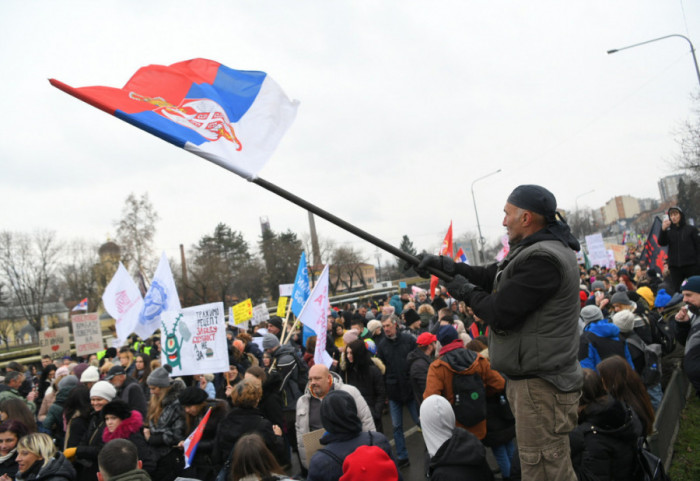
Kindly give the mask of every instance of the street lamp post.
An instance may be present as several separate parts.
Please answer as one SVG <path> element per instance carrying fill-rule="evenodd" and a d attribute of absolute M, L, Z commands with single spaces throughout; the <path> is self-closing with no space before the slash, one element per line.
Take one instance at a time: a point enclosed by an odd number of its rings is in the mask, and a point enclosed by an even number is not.
<path fill-rule="evenodd" d="M 575 224 L 574 226 L 578 228 L 583 232 L 583 229 L 581 225 L 579 210 L 578 205 L 578 200 L 579 198 L 594 192 L 596 190 L 594 189 L 591 190 L 578 195 L 575 199 Z"/>
<path fill-rule="evenodd" d="M 690 47 L 690 51 L 692 55 L 699 84 L 700 84 L 700 70 L 696 56 L 694 47 L 690 39 L 685 36 L 678 34 L 669 35 L 653 39 L 639 43 L 616 49 L 612 49 L 607 51 L 608 54 L 612 54 L 622 50 L 628 49 L 647 44 L 653 42 L 673 37 L 677 37 L 685 39 L 689 43 Z"/>
<path fill-rule="evenodd" d="M 480 247 L 479 251 L 480 259 L 480 264 L 484 264 L 484 248 L 485 240 L 482 234 L 479 220 L 474 191 L 474 184 L 479 181 L 496 174 L 502 171 L 498 169 L 473 181 L 471 185 L 471 191 L 475 212 L 478 230 L 479 236 L 479 241 Z"/>

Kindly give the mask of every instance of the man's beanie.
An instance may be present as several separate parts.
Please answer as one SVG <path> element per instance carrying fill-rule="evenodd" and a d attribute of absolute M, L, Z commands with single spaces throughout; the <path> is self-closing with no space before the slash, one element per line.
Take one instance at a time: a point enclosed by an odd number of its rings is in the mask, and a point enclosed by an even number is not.
<path fill-rule="evenodd" d="M 263 336 L 262 346 L 264 350 L 272 349 L 280 345 L 279 339 L 274 335 L 272 334 L 268 333 Z"/>
<path fill-rule="evenodd" d="M 102 412 L 104 416 L 109 415 L 113 415 L 117 417 L 122 420 L 128 419 L 131 415 L 131 410 L 128 404 L 124 401 L 120 399 L 116 399 L 106 404 L 103 408 Z"/>
<path fill-rule="evenodd" d="M 697 293 L 700 293 L 700 276 L 692 276 L 685 281 L 681 286 L 680 291 L 689 291 Z"/>
<path fill-rule="evenodd" d="M 629 298 L 626 292 L 616 292 L 612 297 L 610 302 L 613 304 L 632 305 L 633 303 Z"/>
<path fill-rule="evenodd" d="M 537 213 L 546 217 L 555 214 L 557 205 L 555 196 L 548 190 L 541 186 L 535 185 L 520 185 L 514 189 L 507 199 L 507 202 L 517 207 Z"/>
<path fill-rule="evenodd" d="M 617 326 L 622 333 L 627 333 L 632 331 L 634 327 L 634 323 L 635 315 L 631 311 L 627 310 L 623 310 L 613 315 L 612 320 L 614 325 Z"/>
<path fill-rule="evenodd" d="M 437 339 L 443 347 L 444 346 L 458 339 L 458 334 L 455 328 L 451 325 L 441 326 L 438 332 Z"/>
<path fill-rule="evenodd" d="M 205 402 L 208 398 L 208 394 L 202 389 L 198 387 L 191 387 L 191 386 L 184 389 L 181 393 L 178 398 L 179 401 L 182 406 L 188 406 L 197 405 Z"/>
<path fill-rule="evenodd" d="M 79 363 L 79 364 L 75 366 L 72 373 L 80 380 L 82 375 L 89 365 L 86 363 Z"/>
<path fill-rule="evenodd" d="M 409 309 L 404 312 L 404 317 L 406 321 L 406 324 L 409 325 L 417 321 L 420 321 L 420 315 L 413 309 Z"/>
<path fill-rule="evenodd" d="M 117 393 L 115 388 L 112 384 L 107 381 L 99 381 L 93 385 L 93 386 L 90 390 L 90 397 L 98 397 L 111 401 L 115 398 Z"/>
<path fill-rule="evenodd" d="M 270 325 L 272 325 L 281 330 L 282 330 L 282 324 L 283 326 L 282 319 L 277 316 L 273 316 L 266 322 Z"/>
<path fill-rule="evenodd" d="M 591 289 L 594 290 L 598 289 L 605 290 L 605 285 L 603 281 L 601 281 L 595 280 L 591 285 Z"/>
<path fill-rule="evenodd" d="M 77 386 L 79 382 L 78 378 L 74 375 L 68 375 L 61 379 L 58 384 L 58 391 L 66 389 L 70 391 L 72 389 Z"/>
<path fill-rule="evenodd" d="M 163 367 L 158 367 L 148 376 L 147 381 L 147 386 L 162 387 L 170 387 L 170 379 L 169 372 Z"/>
<path fill-rule="evenodd" d="M 602 311 L 597 306 L 593 305 L 589 305 L 584 307 L 581 311 L 580 316 L 586 325 L 593 322 L 601 320 L 604 318 Z"/>
<path fill-rule="evenodd" d="M 391 481 L 398 480 L 398 471 L 395 463 L 384 450 L 376 446 L 368 446 L 364 445 L 358 447 L 354 452 L 346 457 L 343 463 L 343 476 L 338 479 L 341 481 L 357 481 L 376 480 Z"/>
<path fill-rule="evenodd" d="M 654 306 L 658 308 L 664 307 L 671 301 L 672 297 L 672 296 L 667 293 L 665 289 L 660 289 L 656 297 L 655 301 Z"/>

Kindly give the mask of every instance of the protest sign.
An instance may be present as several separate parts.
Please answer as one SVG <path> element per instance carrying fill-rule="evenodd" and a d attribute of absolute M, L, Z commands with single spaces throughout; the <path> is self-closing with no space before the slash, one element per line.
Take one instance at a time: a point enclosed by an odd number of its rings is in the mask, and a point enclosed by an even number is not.
<path fill-rule="evenodd" d="M 47 355 L 54 359 L 59 359 L 65 356 L 71 356 L 70 345 L 70 335 L 68 327 L 63 327 L 59 328 L 39 331 L 40 351 L 41 356 Z"/>
<path fill-rule="evenodd" d="M 282 318 L 286 317 L 286 311 L 287 303 L 289 298 L 287 297 L 280 297 L 278 301 L 278 304 L 276 314 L 278 317 L 282 317 Z"/>
<path fill-rule="evenodd" d="M 97 313 L 90 313 L 82 315 L 72 315 L 71 320 L 76 351 L 77 356 L 86 356 L 95 353 L 104 349 L 103 344 L 101 324 Z"/>
<path fill-rule="evenodd" d="M 233 319 L 230 319 L 228 322 L 237 325 L 253 318 L 253 308 L 251 299 L 249 298 L 242 302 L 233 306 L 232 309 L 233 315 Z"/>
<path fill-rule="evenodd" d="M 585 236 L 589 259 L 592 265 L 604 266 L 608 266 L 608 253 L 601 233 L 596 233 L 596 234 Z"/>
<path fill-rule="evenodd" d="M 295 284 L 282 284 L 284 285 L 279 285 L 279 293 L 280 297 L 291 297 Z"/>
<path fill-rule="evenodd" d="M 270 316 L 267 307 L 265 303 L 254 306 L 253 309 L 252 318 L 251 322 L 253 325 L 257 325 L 264 321 L 270 320 Z"/>
<path fill-rule="evenodd" d="M 242 331 L 247 331 L 249 327 L 249 323 L 248 321 L 245 321 L 235 324 L 235 327 Z M 234 315 L 233 306 L 229 307 L 229 317 L 228 324 L 230 325 L 234 325 Z"/>
<path fill-rule="evenodd" d="M 225 312 L 223 303 L 219 302 L 186 308 L 176 312 L 162 312 L 161 326 L 162 344 L 161 363 L 170 365 L 172 369 L 171 377 L 198 374 L 223 372 L 228 370 L 228 355 L 225 325 Z"/>

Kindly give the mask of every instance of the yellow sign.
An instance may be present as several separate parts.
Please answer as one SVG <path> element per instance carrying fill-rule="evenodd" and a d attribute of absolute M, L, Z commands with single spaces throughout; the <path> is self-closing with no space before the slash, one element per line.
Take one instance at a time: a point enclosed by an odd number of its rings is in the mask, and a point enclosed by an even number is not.
<path fill-rule="evenodd" d="M 276 315 L 283 318 L 286 317 L 286 308 L 288 300 L 288 297 L 280 297 L 278 303 Z"/>
<path fill-rule="evenodd" d="M 250 298 L 232 307 L 234 318 L 234 324 L 240 324 L 251 319 L 253 316 L 253 308 L 252 301 Z"/>

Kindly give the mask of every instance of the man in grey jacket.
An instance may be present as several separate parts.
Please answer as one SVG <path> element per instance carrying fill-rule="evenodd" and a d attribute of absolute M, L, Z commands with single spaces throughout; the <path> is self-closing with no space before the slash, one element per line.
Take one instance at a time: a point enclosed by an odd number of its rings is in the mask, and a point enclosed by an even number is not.
<path fill-rule="evenodd" d="M 438 269 L 451 277 L 447 284 L 448 292 L 456 299 L 465 301 L 479 317 L 490 325 L 489 350 L 492 366 L 507 378 L 506 392 L 516 420 L 516 429 L 523 479 L 575 480 L 570 458 L 568 434 L 576 425 L 578 402 L 583 381 L 582 372 L 578 361 L 579 273 L 575 253 L 581 248 L 566 224 L 556 212 L 556 198 L 547 189 L 536 185 L 520 185 L 510 195 L 505 206 L 503 223 L 507 231 L 511 251 L 502 262 L 480 267 L 454 263 L 451 258 L 425 255 L 415 270 L 424 275 L 427 267 Z"/>
<path fill-rule="evenodd" d="M 298 399 L 296 407 L 296 434 L 300 459 L 304 468 L 308 468 L 305 447 L 303 441 L 304 434 L 323 428 L 320 412 L 321 401 L 330 392 L 334 390 L 341 390 L 350 394 L 355 401 L 359 417 L 362 422 L 362 431 L 376 431 L 371 411 L 358 389 L 353 386 L 344 384 L 338 374 L 332 373 L 324 364 L 316 364 L 309 369 L 308 384 L 304 394 Z"/>

